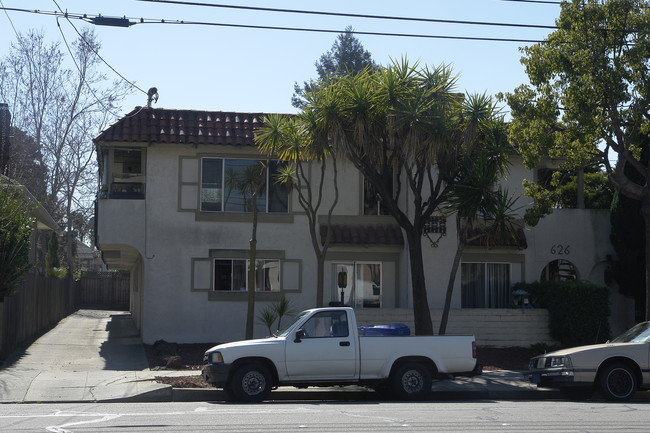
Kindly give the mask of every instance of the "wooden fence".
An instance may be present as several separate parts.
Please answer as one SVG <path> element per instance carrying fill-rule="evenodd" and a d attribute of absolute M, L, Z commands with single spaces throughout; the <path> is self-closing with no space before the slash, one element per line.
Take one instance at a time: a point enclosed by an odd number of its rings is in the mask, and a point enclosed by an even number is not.
<path fill-rule="evenodd" d="M 85 274 L 77 283 L 76 294 L 76 303 L 78 308 L 110 309 L 113 310 L 129 310 L 129 279 L 128 275 L 86 274 Z"/>
<path fill-rule="evenodd" d="M 40 335 L 79 308 L 103 308 L 119 310 L 129 310 L 129 281 L 128 276 L 107 277 L 103 275 L 84 276 L 78 281 L 51 278 L 35 275 L 27 275 L 15 295 L 6 297 L 0 303 L 0 361 L 4 359 L 20 344 Z"/>
<path fill-rule="evenodd" d="M 73 312 L 75 308 L 74 283 L 70 284 L 65 278 L 61 280 L 34 275 L 27 275 L 15 295 L 5 297 L 0 306 L 0 359 L 4 359 L 16 346 L 40 334 L 54 325 L 60 320 Z"/>

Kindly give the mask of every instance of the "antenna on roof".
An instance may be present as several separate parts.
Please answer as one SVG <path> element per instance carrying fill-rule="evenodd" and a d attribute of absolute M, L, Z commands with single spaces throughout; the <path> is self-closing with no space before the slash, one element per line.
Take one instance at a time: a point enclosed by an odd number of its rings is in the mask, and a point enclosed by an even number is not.
<path fill-rule="evenodd" d="M 153 87 L 148 90 L 147 95 L 147 107 L 151 109 L 152 99 L 154 103 L 156 103 L 159 97 L 158 92 L 156 87 Z"/>

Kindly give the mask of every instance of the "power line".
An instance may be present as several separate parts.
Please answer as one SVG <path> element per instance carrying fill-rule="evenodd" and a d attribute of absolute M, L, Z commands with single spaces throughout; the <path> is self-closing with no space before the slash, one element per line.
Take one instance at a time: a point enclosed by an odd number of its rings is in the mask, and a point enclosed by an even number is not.
<path fill-rule="evenodd" d="M 169 0 L 134 0 L 136 1 L 157 3 L 207 7 L 257 11 L 315 15 L 375 19 L 424 22 L 452 24 L 492 26 L 513 27 L 545 29 L 557 29 L 557 26 L 527 24 L 490 22 L 436 19 L 432 18 L 412 17 L 359 14 L 305 10 L 272 8 L 234 5 L 217 4 L 191 1 Z"/>
<path fill-rule="evenodd" d="M 516 2 L 527 3 L 535 3 L 544 4 L 561 5 L 561 2 L 557 1 L 539 0 L 501 0 L 504 1 Z"/>
<path fill-rule="evenodd" d="M 80 38 L 91 50 L 99 59 L 124 81 L 134 88 L 147 95 L 147 92 L 142 89 L 134 83 L 126 78 L 121 74 L 100 55 L 95 49 L 85 38 L 74 25 L 70 20 L 66 12 L 65 14 L 59 5 L 56 0 L 53 0 L 57 7 L 64 15 L 67 20 L 73 28 Z M 57 20 L 57 25 L 60 27 L 58 24 L 58 17 Z"/>
<path fill-rule="evenodd" d="M 59 17 L 57 17 L 57 25 L 65 45 L 75 66 L 79 72 L 81 79 L 97 102 L 100 104 L 105 111 L 110 113 L 117 118 L 120 118 L 119 114 L 112 110 L 110 106 L 106 106 L 103 100 L 100 99 L 95 92 L 95 89 L 88 82 L 79 65 L 60 25 L 59 21 Z M 95 49 L 92 44 L 90 44 L 69 19 L 66 16 L 66 19 L 78 35 L 80 39 L 97 57 L 120 77 L 133 87 L 146 94 L 144 91 L 132 82 L 128 80 L 103 59 Z M 54 3 L 61 12 L 63 12 L 57 0 L 53 0 Z"/>
<path fill-rule="evenodd" d="M 503 42 L 532 43 L 538 43 L 545 42 L 542 40 L 505 38 L 476 37 L 464 36 L 435 35 L 379 32 L 361 31 L 354 30 L 349 33 L 360 35 L 398 37 L 437 39 L 460 40 Z M 269 30 L 296 31 L 304 32 L 327 33 L 334 33 L 338 34 L 346 32 L 345 30 L 335 29 L 324 29 L 308 28 L 290 27 L 268 26 L 253 25 L 218 23 L 212 22 L 186 21 L 163 21 L 159 22 L 142 22 L 145 24 L 178 24 L 213 26 L 239 28 Z"/>
<path fill-rule="evenodd" d="M 14 25 L 14 24 L 9 15 L 3 4 L 2 0 L 0 0 L 0 5 L 4 11 L 5 15 L 6 15 L 15 34 L 18 36 L 18 34 L 17 30 Z"/>
<path fill-rule="evenodd" d="M 175 20 L 126 17 L 115 18 L 120 21 L 129 20 L 136 20 L 129 25 L 138 24 L 160 24 L 193 25 L 213 26 L 265 30 L 297 31 L 304 32 L 327 33 L 334 33 L 339 34 L 344 32 L 344 30 L 336 29 L 327 29 L 271 26 L 236 24 L 211 22 L 197 21 Z M 395 37 L 423 38 L 430 39 L 463 40 L 498 42 L 533 43 L 540 43 L 545 41 L 534 39 L 500 38 L 482 37 L 458 36 L 402 33 L 376 32 L 354 30 L 350 33 L 361 35 Z M 92 23 L 94 19 L 103 16 L 90 14 L 50 12 L 37 10 L 1 7 L 0 9 L 21 12 L 48 15 L 67 18 L 80 19 Z"/>

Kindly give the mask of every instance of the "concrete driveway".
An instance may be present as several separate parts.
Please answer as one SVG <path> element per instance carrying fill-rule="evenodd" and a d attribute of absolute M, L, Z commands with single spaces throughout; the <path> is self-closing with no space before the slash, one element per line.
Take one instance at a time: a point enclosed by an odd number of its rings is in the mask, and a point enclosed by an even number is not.
<path fill-rule="evenodd" d="M 169 400 L 170 387 L 153 382 L 154 372 L 150 371 L 142 344 L 129 312 L 122 311 L 80 310 L 60 321 L 58 325 L 34 342 L 23 352 L 8 360 L 0 373 L 0 402 L 64 402 L 121 400 L 136 399 L 146 401 Z M 161 371 L 154 374 L 161 375 Z"/>

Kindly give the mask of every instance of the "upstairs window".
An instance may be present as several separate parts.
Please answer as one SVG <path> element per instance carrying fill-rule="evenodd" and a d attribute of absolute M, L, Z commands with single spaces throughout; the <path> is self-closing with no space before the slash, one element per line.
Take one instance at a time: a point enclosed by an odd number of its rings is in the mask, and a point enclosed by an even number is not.
<path fill-rule="evenodd" d="M 202 158 L 201 185 L 201 211 L 208 212 L 253 212 L 254 204 L 257 208 L 258 212 L 271 213 L 275 212 L 284 213 L 288 212 L 288 189 L 282 185 L 275 183 L 274 178 L 281 167 L 281 163 L 274 161 L 267 161 L 247 159 Z M 253 191 L 257 191 L 255 203 L 253 201 Z"/>
<path fill-rule="evenodd" d="M 102 152 L 102 156 L 103 164 L 101 168 L 102 174 L 101 181 L 102 179 L 101 198 L 124 199 L 144 199 L 146 182 L 145 171 L 145 153 L 143 149 L 115 148 L 117 149 L 108 149 Z"/>

